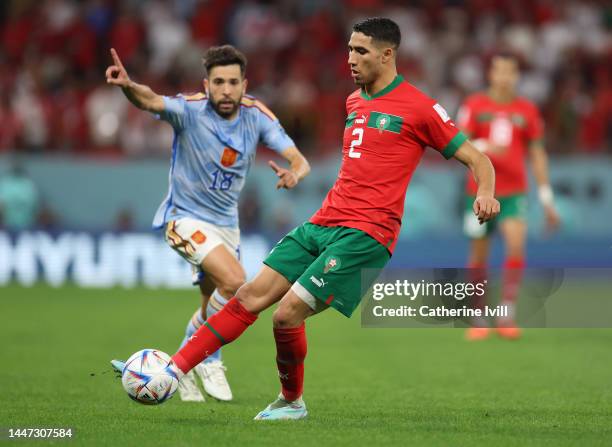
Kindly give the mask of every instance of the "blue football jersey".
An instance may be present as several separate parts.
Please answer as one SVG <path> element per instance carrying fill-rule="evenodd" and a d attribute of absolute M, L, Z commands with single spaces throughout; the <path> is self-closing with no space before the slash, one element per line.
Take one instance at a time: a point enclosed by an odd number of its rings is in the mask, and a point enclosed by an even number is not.
<path fill-rule="evenodd" d="M 156 212 L 153 223 L 154 228 L 163 227 L 168 221 L 189 217 L 225 227 L 238 227 L 238 199 L 260 142 L 279 153 L 295 145 L 274 115 L 259 101 L 248 95 L 243 97 L 237 117 L 232 120 L 225 120 L 217 114 L 204 93 L 188 96 L 164 97 L 165 110 L 158 116 L 172 125 L 175 133 L 173 142 L 168 194 Z"/>

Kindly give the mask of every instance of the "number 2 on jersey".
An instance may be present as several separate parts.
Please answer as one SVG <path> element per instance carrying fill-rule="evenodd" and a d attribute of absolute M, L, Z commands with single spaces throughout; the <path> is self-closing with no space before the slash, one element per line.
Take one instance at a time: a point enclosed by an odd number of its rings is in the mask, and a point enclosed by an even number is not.
<path fill-rule="evenodd" d="M 360 158 L 362 153 L 355 150 L 355 146 L 360 146 L 363 140 L 364 128 L 356 128 L 352 131 L 352 135 L 357 137 L 351 141 L 348 156 L 351 158 Z M 365 123 L 365 117 L 363 117 L 355 120 L 355 124 L 361 124 Z"/>

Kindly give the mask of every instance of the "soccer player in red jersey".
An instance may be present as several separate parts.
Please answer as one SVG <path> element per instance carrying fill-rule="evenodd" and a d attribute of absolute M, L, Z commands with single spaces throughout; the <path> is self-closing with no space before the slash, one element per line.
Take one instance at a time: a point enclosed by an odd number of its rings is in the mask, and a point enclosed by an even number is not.
<path fill-rule="evenodd" d="M 277 363 L 281 384 L 281 395 L 254 418 L 259 420 L 304 418 L 307 413 L 302 397 L 305 358 L 307 349 L 304 320 L 331 306 L 348 317 L 361 301 L 362 269 L 380 269 L 387 263 L 395 247 L 402 219 L 404 199 L 409 181 L 426 147 L 431 147 L 447 158 L 454 157 L 470 168 L 479 186 L 472 210 L 482 223 L 499 214 L 499 203 L 494 197 L 494 172 L 490 161 L 468 142 L 441 106 L 405 81 L 397 73 L 395 60 L 400 40 L 398 25 L 386 18 L 371 18 L 354 25 L 348 46 L 348 61 L 353 79 L 360 88 L 347 98 L 347 115 L 343 143 L 343 159 L 337 181 L 327 195 L 320 210 L 307 222 L 293 230 L 274 247 L 257 276 L 243 286 L 221 311 L 211 317 L 173 357 L 173 368 L 180 377 L 221 346 L 235 340 L 256 320 L 259 313 L 273 304 L 280 302 L 273 316 L 274 334 L 277 350 Z M 376 278 L 364 278 L 367 289 Z"/>
<path fill-rule="evenodd" d="M 484 276 L 488 258 L 491 232 L 498 226 L 504 241 L 505 249 L 504 271 L 502 285 L 502 303 L 508 307 L 509 316 L 497 320 L 497 331 L 503 338 L 514 339 L 520 337 L 520 331 L 514 321 L 514 305 L 520 285 L 525 256 L 527 197 L 527 180 L 526 157 L 530 157 L 534 175 L 539 189 L 539 197 L 544 210 L 548 229 L 553 229 L 559 224 L 559 218 L 554 206 L 553 195 L 548 179 L 548 166 L 546 153 L 542 142 L 543 126 L 537 107 L 527 99 L 517 96 L 516 87 L 519 76 L 519 61 L 510 54 L 499 54 L 492 58 L 488 75 L 490 86 L 488 91 L 469 96 L 459 110 L 458 124 L 480 150 L 489 156 L 496 173 L 496 196 L 501 204 L 501 212 L 495 220 L 480 226 L 466 211 L 464 222 L 464 232 L 472 239 L 468 265 L 477 275 Z M 466 335 L 469 340 L 478 340 L 488 337 L 490 331 L 484 322 L 468 330 Z M 466 184 L 466 205 L 477 193 L 477 185 L 469 175 Z"/>

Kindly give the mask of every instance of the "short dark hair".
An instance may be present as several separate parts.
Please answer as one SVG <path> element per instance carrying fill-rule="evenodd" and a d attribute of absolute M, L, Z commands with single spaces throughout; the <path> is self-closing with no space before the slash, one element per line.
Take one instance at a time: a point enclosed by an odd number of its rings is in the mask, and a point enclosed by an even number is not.
<path fill-rule="evenodd" d="M 516 65 L 519 70 L 522 68 L 523 62 L 521 57 L 517 53 L 507 50 L 497 50 L 491 54 L 488 60 L 488 66 L 490 69 L 495 59 L 503 59 L 513 61 Z"/>
<path fill-rule="evenodd" d="M 363 33 L 364 35 L 372 37 L 372 40 L 392 44 L 395 50 L 399 47 L 401 40 L 401 33 L 398 25 L 391 19 L 379 17 L 375 17 L 371 18 L 368 18 L 353 25 L 353 31 Z"/>
<path fill-rule="evenodd" d="M 247 59 L 244 54 L 231 45 L 224 45 L 220 46 L 215 46 L 208 49 L 204 56 L 203 61 L 207 74 L 208 75 L 212 69 L 217 66 L 224 66 L 237 64 L 239 65 L 242 77 L 244 77 L 247 63 Z"/>

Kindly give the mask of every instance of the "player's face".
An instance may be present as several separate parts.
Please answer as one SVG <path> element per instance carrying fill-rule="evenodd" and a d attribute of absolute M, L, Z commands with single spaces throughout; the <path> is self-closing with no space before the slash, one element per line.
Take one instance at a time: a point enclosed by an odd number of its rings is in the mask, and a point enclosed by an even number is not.
<path fill-rule="evenodd" d="M 359 32 L 352 32 L 348 45 L 349 54 L 348 63 L 351 71 L 351 75 L 355 83 L 360 86 L 372 84 L 380 75 L 382 68 L 382 58 L 383 54 L 381 49 L 372 42 L 372 37 Z"/>
<path fill-rule="evenodd" d="M 242 97 L 245 93 L 247 82 L 242 76 L 240 68 L 238 64 L 223 66 L 215 66 L 210 71 L 208 79 L 204 79 L 204 86 L 212 106 L 217 113 L 222 117 L 228 119 L 235 116 L 239 108 Z"/>
<path fill-rule="evenodd" d="M 489 80 L 492 88 L 508 91 L 514 91 L 519 77 L 519 71 L 517 61 L 511 58 L 495 57 L 492 62 L 489 73 Z"/>

